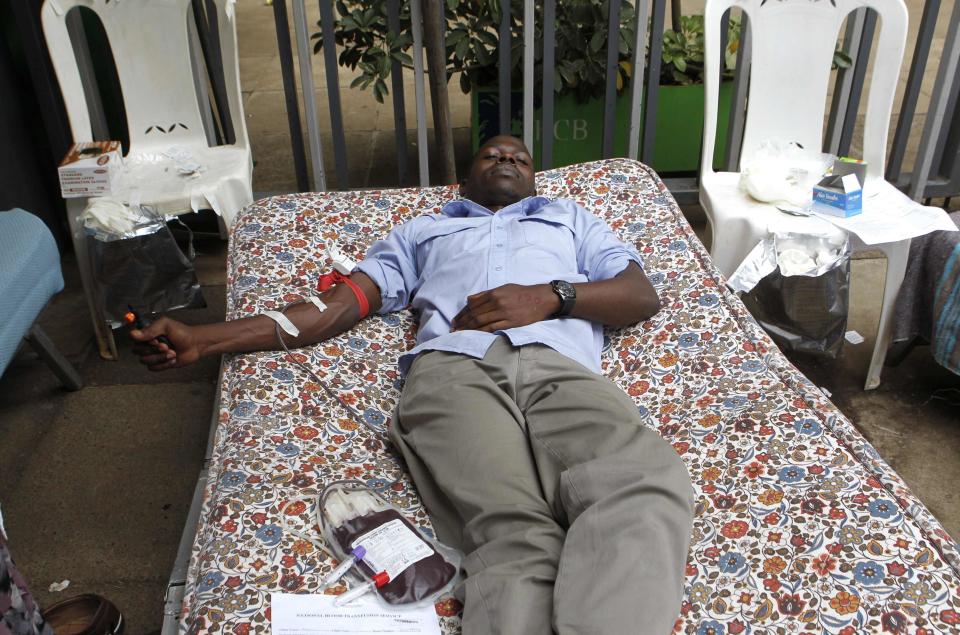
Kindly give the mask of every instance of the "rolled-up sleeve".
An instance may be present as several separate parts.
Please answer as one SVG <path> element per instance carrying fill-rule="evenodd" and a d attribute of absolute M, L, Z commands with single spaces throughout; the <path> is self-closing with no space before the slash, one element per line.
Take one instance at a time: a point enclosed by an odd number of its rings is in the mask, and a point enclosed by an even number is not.
<path fill-rule="evenodd" d="M 416 219 L 393 229 L 386 238 L 375 242 L 366 253 L 364 260 L 360 262 L 354 270 L 363 272 L 372 279 L 379 288 L 382 302 L 378 313 L 386 313 L 402 309 L 407 306 L 417 289 L 419 277 L 416 255 L 416 244 L 410 237 Z"/>
<path fill-rule="evenodd" d="M 631 261 L 643 268 L 643 263 L 636 250 L 622 242 L 614 233 L 607 224 L 578 205 L 576 227 L 577 256 L 579 270 L 591 281 L 606 280 L 614 277 L 623 271 Z"/>

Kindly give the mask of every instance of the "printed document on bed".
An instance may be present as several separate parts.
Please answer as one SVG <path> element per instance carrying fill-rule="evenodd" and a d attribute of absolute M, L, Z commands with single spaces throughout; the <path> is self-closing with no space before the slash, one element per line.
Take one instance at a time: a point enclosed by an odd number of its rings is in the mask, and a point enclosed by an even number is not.
<path fill-rule="evenodd" d="M 271 623 L 273 635 L 440 635 L 439 621 L 433 605 L 415 609 L 394 610 L 385 608 L 370 594 L 343 606 L 333 606 L 336 596 L 320 594 L 287 594 L 273 593 L 271 597 Z"/>

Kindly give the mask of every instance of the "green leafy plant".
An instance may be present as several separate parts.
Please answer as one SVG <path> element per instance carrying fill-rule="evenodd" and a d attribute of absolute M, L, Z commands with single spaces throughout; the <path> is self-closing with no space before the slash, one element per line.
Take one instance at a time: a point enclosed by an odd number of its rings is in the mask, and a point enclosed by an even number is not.
<path fill-rule="evenodd" d="M 400 28 L 398 34 L 389 34 L 385 1 L 371 2 L 347 2 L 340 0 L 335 3 L 338 15 L 335 30 L 336 43 L 344 48 L 337 61 L 342 66 L 361 70 L 361 74 L 352 82 L 351 87 L 366 89 L 371 86 L 376 99 L 382 103 L 388 92 L 386 80 L 389 76 L 392 62 L 396 61 L 412 69 L 412 59 L 408 52 L 413 43 L 410 27 L 410 12 L 409 3 L 403 3 L 400 10 Z M 322 32 L 311 35 L 315 41 L 314 54 L 320 53 L 323 45 Z"/>
<path fill-rule="evenodd" d="M 350 87 L 371 88 L 376 99 L 382 103 L 388 94 L 387 82 L 393 61 L 412 69 L 412 42 L 409 2 L 400 2 L 399 33 L 389 33 L 386 0 L 337 0 L 335 42 L 342 50 L 338 59 L 340 66 L 361 70 Z M 556 9 L 554 86 L 558 96 L 573 94 L 582 102 L 604 95 L 606 75 L 608 0 L 558 0 Z M 447 79 L 458 73 L 460 87 L 465 94 L 479 86 L 495 86 L 498 80 L 498 31 L 501 18 L 499 0 L 445 0 L 445 54 Z M 681 85 L 703 83 L 704 21 L 702 15 L 680 16 L 678 31 L 664 30 L 660 84 Z M 625 3 L 621 10 L 618 42 L 617 89 L 623 89 L 632 74 L 632 46 L 635 40 L 633 3 Z M 514 89 L 522 86 L 522 0 L 511 0 L 511 76 Z M 740 21 L 734 18 L 729 21 L 725 54 L 724 76 L 733 76 L 740 39 Z M 542 47 L 535 47 L 535 80 L 538 86 L 542 80 Z M 834 56 L 834 68 L 847 68 L 851 59 L 838 50 Z M 542 41 L 542 6 L 537 6 L 535 39 Z M 325 45 L 320 32 L 313 34 L 315 54 Z"/>
<path fill-rule="evenodd" d="M 372 89 L 375 97 L 382 102 L 388 93 L 387 82 L 393 60 L 412 69 L 409 2 L 401 2 L 399 35 L 389 34 L 386 0 L 338 0 L 335 41 L 342 50 L 338 59 L 341 66 L 361 70 L 351 86 Z M 558 95 L 573 93 L 581 100 L 602 96 L 605 86 L 608 12 L 606 0 L 559 0 L 556 13 L 555 85 Z M 495 85 L 498 78 L 498 31 L 501 17 L 499 0 L 445 0 L 445 54 L 447 77 L 458 73 L 460 88 L 466 93 L 479 86 Z M 632 3 L 626 3 L 620 11 L 618 87 L 622 87 L 629 78 L 631 69 L 629 60 L 634 36 L 635 15 Z M 514 88 L 522 86 L 522 0 L 511 0 L 511 75 Z M 535 58 L 536 83 L 542 81 L 542 47 L 537 47 Z M 542 40 L 542 7 L 537 6 L 535 38 Z M 318 53 L 325 44 L 319 31 L 312 36 L 315 41 L 314 52 Z"/>
<path fill-rule="evenodd" d="M 704 17 L 700 15 L 679 17 L 680 31 L 669 29 L 664 31 L 661 72 L 661 85 L 684 85 L 699 84 L 703 82 L 704 46 Z M 727 42 L 724 54 L 724 64 L 723 75 L 727 78 L 732 77 L 736 67 L 737 55 L 740 46 L 741 24 L 737 18 L 730 18 L 728 22 Z M 847 68 L 852 64 L 851 58 L 839 49 L 833 54 L 832 69 Z"/>
<path fill-rule="evenodd" d="M 664 31 L 663 40 L 661 75 L 661 84 L 672 85 L 687 85 L 703 83 L 704 47 L 704 19 L 701 14 L 691 16 L 679 16 L 680 27 L 679 31 L 668 29 Z M 740 29 L 740 21 L 732 17 L 728 23 L 727 44 L 725 52 L 725 61 L 724 76 L 731 76 L 735 68 L 737 51 L 739 47 Z"/>

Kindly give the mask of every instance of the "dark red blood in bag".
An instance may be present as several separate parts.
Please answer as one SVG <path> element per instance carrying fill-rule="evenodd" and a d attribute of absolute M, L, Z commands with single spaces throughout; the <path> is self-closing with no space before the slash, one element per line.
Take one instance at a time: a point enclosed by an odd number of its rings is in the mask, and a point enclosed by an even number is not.
<path fill-rule="evenodd" d="M 415 603 L 441 590 L 456 574 L 456 569 L 439 554 L 430 543 L 425 543 L 432 551 L 431 555 L 410 565 L 386 585 L 376 590 L 385 601 L 392 605 Z M 348 554 L 352 550 L 351 543 L 358 538 L 382 525 L 398 519 L 419 537 L 419 532 L 410 522 L 394 509 L 381 511 L 355 517 L 334 528 L 333 533 L 341 549 Z M 370 578 L 378 572 L 371 569 L 366 562 L 362 561 L 358 564 Z"/>

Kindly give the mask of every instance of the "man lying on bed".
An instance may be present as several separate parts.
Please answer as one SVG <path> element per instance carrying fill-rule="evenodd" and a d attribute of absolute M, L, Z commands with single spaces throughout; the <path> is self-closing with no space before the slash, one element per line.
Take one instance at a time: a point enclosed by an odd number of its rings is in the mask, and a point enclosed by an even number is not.
<path fill-rule="evenodd" d="M 683 595 L 683 574 L 692 520 L 692 490 L 686 468 L 668 443 L 642 424 L 634 402 L 599 372 L 603 325 L 626 326 L 652 316 L 660 304 L 634 250 L 621 243 L 604 223 L 570 200 L 537 198 L 530 154 L 518 139 L 502 136 L 490 140 L 475 157 L 469 177 L 460 185 L 462 198 L 445 205 L 440 214 L 421 216 L 398 227 L 371 248 L 352 277 L 373 309 L 383 313 L 411 306 L 419 313 L 418 345 L 398 361 L 406 381 L 390 432 L 432 517 L 439 538 L 465 551 L 464 633 L 576 634 L 670 633 Z M 188 326 L 163 317 L 133 337 L 141 342 L 137 352 L 152 371 L 184 366 L 205 355 L 277 348 L 274 320 L 260 316 L 217 324 Z M 301 333 L 285 339 L 290 347 L 319 343 L 352 327 L 359 319 L 358 300 L 345 284 L 322 296 L 329 308 L 321 314 L 311 303 L 292 307 L 286 314 Z M 175 351 L 155 341 L 166 334 Z"/>

